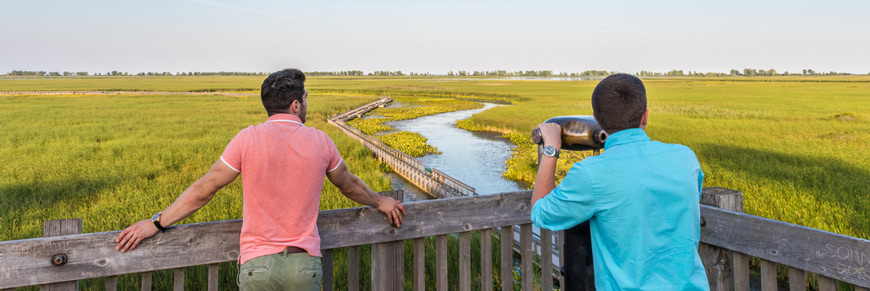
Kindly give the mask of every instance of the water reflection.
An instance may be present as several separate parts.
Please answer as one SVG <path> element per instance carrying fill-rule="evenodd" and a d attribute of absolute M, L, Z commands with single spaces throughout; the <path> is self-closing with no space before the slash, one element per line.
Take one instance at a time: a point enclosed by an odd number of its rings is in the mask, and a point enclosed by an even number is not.
<path fill-rule="evenodd" d="M 522 190 L 524 187 L 516 182 L 505 179 L 501 177 L 502 172 L 506 170 L 505 162 L 511 157 L 511 151 L 515 145 L 493 133 L 470 132 L 454 127 L 456 121 L 468 118 L 475 114 L 500 105 L 485 103 L 484 108 L 438 114 L 410 120 L 392 122 L 388 124 L 402 131 L 416 132 L 427 138 L 430 145 L 437 147 L 443 153 L 439 155 L 429 154 L 419 159 L 428 167 L 437 169 L 474 187 L 478 194 L 490 194 Z M 401 183 L 394 182 L 394 186 L 402 186 Z M 406 192 L 415 190 L 406 188 Z"/>

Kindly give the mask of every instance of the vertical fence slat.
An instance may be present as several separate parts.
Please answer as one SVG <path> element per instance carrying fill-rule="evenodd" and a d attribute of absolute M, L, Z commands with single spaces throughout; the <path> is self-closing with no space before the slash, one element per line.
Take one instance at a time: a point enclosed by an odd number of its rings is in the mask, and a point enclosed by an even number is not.
<path fill-rule="evenodd" d="M 729 291 L 732 289 L 733 275 L 733 270 L 731 270 L 732 251 L 707 244 L 701 243 L 699 246 L 699 254 L 705 269 L 711 291 Z M 713 191 L 704 191 L 700 200 L 701 204 L 717 207 L 728 210 L 739 212 L 743 212 L 742 203 L 742 192 L 726 189 L 717 189 Z"/>
<path fill-rule="evenodd" d="M 330 249 L 322 250 L 322 290 L 327 291 L 332 291 L 334 286 L 334 250 Z"/>
<path fill-rule="evenodd" d="M 493 290 L 492 279 L 493 272 L 492 271 L 492 229 L 484 229 L 480 231 L 481 255 L 481 290 L 485 291 L 489 291 Z"/>
<path fill-rule="evenodd" d="M 106 290 L 109 291 L 116 291 L 117 289 L 117 276 L 108 276 L 110 277 L 106 277 Z"/>
<path fill-rule="evenodd" d="M 818 277 L 818 283 L 819 291 L 837 291 L 837 284 L 836 280 L 820 275 Z"/>
<path fill-rule="evenodd" d="M 404 241 L 391 241 L 372 245 L 372 290 L 404 290 Z M 382 192 L 382 195 L 395 199 L 399 201 L 403 201 L 403 190 L 395 190 L 393 191 Z"/>
<path fill-rule="evenodd" d="M 513 226 L 505 226 L 500 228 L 501 267 L 501 280 L 502 286 L 501 290 L 513 290 Z"/>
<path fill-rule="evenodd" d="M 437 280 L 436 284 L 437 290 L 442 291 L 447 291 L 448 289 L 447 247 L 447 235 L 437 235 L 436 238 L 436 254 L 437 276 Z"/>
<path fill-rule="evenodd" d="M 532 228 L 531 224 L 522 224 L 520 233 L 521 247 L 520 253 L 521 251 L 522 290 L 527 291 L 531 291 L 533 288 L 533 281 L 534 277 L 533 272 L 533 257 L 531 247 L 532 237 Z"/>
<path fill-rule="evenodd" d="M 805 271 L 793 267 L 789 267 L 788 276 L 789 274 L 789 291 L 805 291 L 807 286 L 806 282 L 806 278 Z"/>
<path fill-rule="evenodd" d="M 352 246 L 348 248 L 348 291 L 359 291 L 359 246 Z"/>
<path fill-rule="evenodd" d="M 208 281 L 207 285 L 208 291 L 217 291 L 219 288 L 219 264 L 215 263 L 216 264 L 209 264 L 208 267 Z"/>
<path fill-rule="evenodd" d="M 551 230 L 540 228 L 541 254 L 541 275 L 542 283 L 541 290 L 553 290 L 553 270 L 552 253 L 553 249 L 552 240 L 552 232 Z"/>
<path fill-rule="evenodd" d="M 152 290 L 152 272 L 143 272 L 141 276 L 141 291 L 148 291 Z"/>
<path fill-rule="evenodd" d="M 734 283 L 734 290 L 749 290 L 749 259 L 747 255 L 737 252 L 733 252 L 733 260 L 732 264 Z"/>
<path fill-rule="evenodd" d="M 855 286 L 854 289 L 854 291 L 868 291 L 868 289 L 863 287 Z"/>
<path fill-rule="evenodd" d="M 80 234 L 82 229 L 82 221 L 79 217 L 70 219 L 50 220 L 44 221 L 43 230 L 43 237 L 61 236 L 63 235 Z M 68 282 L 63 282 L 51 284 L 45 284 L 40 287 L 41 290 L 78 290 L 78 281 L 72 281 Z"/>
<path fill-rule="evenodd" d="M 173 274 L 174 272 L 173 279 L 173 290 L 178 291 L 183 291 L 184 289 L 184 283 L 185 279 L 184 272 L 184 268 L 175 268 Z"/>
<path fill-rule="evenodd" d="M 414 241 L 414 291 L 425 291 L 425 238 L 415 238 Z"/>
<path fill-rule="evenodd" d="M 761 259 L 761 283 L 762 291 L 777 291 L 777 283 L 776 264 L 777 263 Z"/>
<path fill-rule="evenodd" d="M 458 234 L 459 238 L 459 287 L 461 291 L 471 291 L 471 283 L 470 252 L 470 232 L 462 232 Z"/>

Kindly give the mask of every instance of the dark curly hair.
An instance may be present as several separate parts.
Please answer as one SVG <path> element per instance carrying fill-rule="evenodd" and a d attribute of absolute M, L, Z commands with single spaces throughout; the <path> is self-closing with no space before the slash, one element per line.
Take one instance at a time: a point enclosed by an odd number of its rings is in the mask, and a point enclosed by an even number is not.
<path fill-rule="evenodd" d="M 304 83 L 306 78 L 303 72 L 298 69 L 284 69 L 268 76 L 264 81 L 261 87 L 261 100 L 269 116 L 281 113 L 287 113 L 288 109 L 294 100 L 298 100 L 299 102 L 303 102 L 302 98 L 305 93 Z"/>

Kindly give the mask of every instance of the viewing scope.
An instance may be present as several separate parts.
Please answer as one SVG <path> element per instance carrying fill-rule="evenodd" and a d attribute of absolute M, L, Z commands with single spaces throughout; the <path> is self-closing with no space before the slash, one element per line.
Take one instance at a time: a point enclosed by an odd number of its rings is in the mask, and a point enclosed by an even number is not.
<path fill-rule="evenodd" d="M 559 116 L 548 119 L 543 123 L 555 123 L 561 126 L 562 133 L 561 135 L 562 143 L 561 150 L 579 151 L 599 149 L 603 148 L 606 139 L 608 135 L 598 124 L 592 116 L 584 115 L 577 115 L 575 116 Z M 543 140 L 539 129 L 535 128 L 531 134 L 532 140 L 535 144 L 542 145 Z"/>

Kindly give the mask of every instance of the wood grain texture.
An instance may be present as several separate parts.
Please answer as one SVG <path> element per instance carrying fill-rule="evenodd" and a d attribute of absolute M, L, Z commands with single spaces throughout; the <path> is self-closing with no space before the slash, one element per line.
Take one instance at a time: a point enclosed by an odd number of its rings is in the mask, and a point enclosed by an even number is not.
<path fill-rule="evenodd" d="M 218 291 L 219 289 L 219 264 L 209 264 L 208 267 L 208 283 L 207 287 L 209 291 Z"/>
<path fill-rule="evenodd" d="M 750 278 L 749 257 L 744 254 L 736 252 L 732 252 L 732 267 L 734 282 L 734 290 L 749 290 L 750 286 Z"/>
<path fill-rule="evenodd" d="M 447 291 L 449 287 L 448 284 L 448 273 L 447 250 L 447 235 L 437 235 L 436 238 L 436 266 L 437 270 L 436 274 L 437 278 L 436 285 L 437 290 L 442 291 Z"/>
<path fill-rule="evenodd" d="M 541 290 L 553 290 L 553 279 L 554 275 L 553 264 L 553 257 L 552 253 L 553 249 L 553 240 L 552 231 L 551 230 L 540 228 L 541 251 L 541 275 L 542 283 Z"/>
<path fill-rule="evenodd" d="M 806 281 L 806 275 L 804 271 L 796 268 L 790 267 L 788 272 L 789 280 L 789 291 L 806 291 L 807 286 Z"/>
<path fill-rule="evenodd" d="M 348 247 L 348 291 L 359 291 L 359 275 L 360 271 L 359 264 L 359 246 Z"/>
<path fill-rule="evenodd" d="M 141 275 L 141 283 L 140 290 L 143 291 L 151 291 L 152 289 L 152 272 L 143 272 Z"/>
<path fill-rule="evenodd" d="M 471 291 L 471 268 L 470 245 L 470 232 L 462 232 L 458 234 L 459 252 L 459 291 Z"/>
<path fill-rule="evenodd" d="M 8 288 L 77 280 L 233 261 L 238 258 L 241 220 L 232 220 L 172 226 L 168 230 L 142 242 L 136 249 L 123 253 L 116 251 L 114 239 L 120 231 L 96 233 L 0 242 L 0 288 Z M 321 249 L 327 249 L 386 242 L 490 228 L 530 222 L 529 200 L 531 191 L 405 203 L 405 207 L 408 213 L 401 228 L 390 226 L 385 215 L 373 208 L 365 207 L 320 212 L 318 223 L 322 241 Z M 70 262 L 61 267 L 53 267 L 48 259 L 56 253 L 68 253 Z"/>
<path fill-rule="evenodd" d="M 513 290 L 513 225 L 500 227 L 500 247 L 501 253 L 500 258 L 501 264 L 500 268 L 501 274 L 501 283 L 502 287 L 501 290 Z"/>
<path fill-rule="evenodd" d="M 702 204 L 701 215 L 706 218 L 706 226 L 701 228 L 701 242 L 713 245 L 810 272 L 863 287 L 870 286 L 870 241 L 841 235 L 750 215 L 719 209 Z"/>
<path fill-rule="evenodd" d="M 43 237 L 53 237 L 77 234 L 80 234 L 82 229 L 82 220 L 79 218 L 74 218 L 72 219 L 49 220 L 44 222 L 43 229 Z M 43 285 L 39 287 L 41 291 L 54 291 L 79 290 L 78 281 L 69 281 Z M 51 262 L 52 258 L 55 254 L 46 254 L 45 261 Z M 65 256 L 69 257 L 73 254 L 68 254 L 64 252 L 56 253 Z"/>
<path fill-rule="evenodd" d="M 110 276 L 106 278 L 106 290 L 109 291 L 116 291 L 117 289 L 117 276 Z"/>
<path fill-rule="evenodd" d="M 777 274 L 776 263 L 769 261 L 765 260 L 761 260 L 761 274 L 760 272 L 761 279 L 761 283 L 762 291 L 777 291 Z"/>
<path fill-rule="evenodd" d="M 414 291 L 424 291 L 426 286 L 425 285 L 425 238 L 415 238 L 414 241 L 414 283 Z"/>
<path fill-rule="evenodd" d="M 492 249 L 492 229 L 485 229 L 480 231 L 481 257 L 481 291 L 489 291 L 493 290 L 493 272 Z"/>
<path fill-rule="evenodd" d="M 821 276 L 818 276 L 818 283 L 819 291 L 837 291 L 837 284 L 836 280 L 823 276 L 819 275 Z"/>
<path fill-rule="evenodd" d="M 534 277 L 533 270 L 533 256 L 531 242 L 532 244 L 532 224 L 524 224 L 520 226 L 520 242 L 521 264 L 521 270 L 522 290 L 527 291 L 532 291 L 533 287 L 533 281 Z"/>
<path fill-rule="evenodd" d="M 732 251 L 707 244 L 701 243 L 698 251 L 705 268 L 710 290 L 715 291 L 730 291 L 733 279 L 731 264 Z M 702 204 L 720 208 L 737 212 L 742 212 L 742 202 L 743 200 L 741 192 L 728 189 L 713 187 L 704 189 L 700 202 Z"/>
<path fill-rule="evenodd" d="M 184 289 L 184 283 L 185 279 L 184 268 L 177 268 L 173 270 L 173 290 L 176 291 L 183 291 Z"/>

